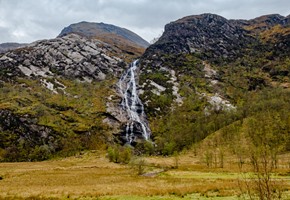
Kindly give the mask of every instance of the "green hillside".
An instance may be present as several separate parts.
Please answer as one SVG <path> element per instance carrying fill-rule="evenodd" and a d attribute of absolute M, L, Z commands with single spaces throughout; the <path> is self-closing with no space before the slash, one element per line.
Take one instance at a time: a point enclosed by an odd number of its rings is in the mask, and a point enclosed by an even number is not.
<path fill-rule="evenodd" d="M 0 152 L 1 161 L 27 161 L 44 160 L 53 157 L 55 154 L 65 156 L 69 156 L 86 149 L 100 149 L 112 137 L 109 127 L 101 121 L 106 117 L 105 103 L 107 100 L 107 95 L 113 91 L 110 88 L 112 83 L 108 81 L 101 82 L 83 83 L 76 81 L 63 79 L 53 80 L 66 85 L 66 91 L 60 91 L 56 94 L 47 89 L 44 89 L 39 80 L 35 80 L 20 78 L 13 83 L 2 83 L 0 90 L 1 127 L 0 136 L 1 139 Z"/>

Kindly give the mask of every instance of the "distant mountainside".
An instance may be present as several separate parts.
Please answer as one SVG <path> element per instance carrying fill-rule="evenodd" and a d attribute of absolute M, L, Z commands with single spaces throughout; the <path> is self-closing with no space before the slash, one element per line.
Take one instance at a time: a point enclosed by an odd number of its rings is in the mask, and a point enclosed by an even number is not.
<path fill-rule="evenodd" d="M 265 122 L 273 124 L 277 119 L 282 125 L 289 120 L 290 78 L 290 31 L 289 18 L 278 15 L 268 15 L 249 20 L 230 20 L 214 14 L 203 14 L 184 17 L 166 25 L 164 33 L 157 42 L 151 45 L 145 50 L 148 44 L 128 30 L 111 25 L 83 22 L 71 25 L 63 30 L 61 34 L 55 39 L 38 41 L 21 48 L 8 51 L 0 55 L 0 160 L 11 161 L 38 160 L 48 159 L 53 155 L 70 155 L 85 149 L 97 149 L 120 142 L 118 139 L 122 133 L 130 133 L 130 137 L 134 138 L 134 126 L 129 126 L 136 117 L 128 118 L 122 114 L 125 108 L 133 107 L 135 113 L 128 113 L 135 116 L 144 110 L 151 128 L 150 135 L 154 143 L 145 142 L 139 139 L 136 145 L 137 153 L 147 152 L 167 155 L 191 146 L 213 133 L 237 121 L 245 127 L 244 119 L 269 116 Z M 288 126 L 281 125 L 281 132 L 289 131 Z M 128 69 L 128 64 L 139 57 L 138 61 Z M 265 115 L 273 112 L 275 116 Z M 139 101 L 138 94 L 143 103 Z"/>
<path fill-rule="evenodd" d="M 136 34 L 129 30 L 114 25 L 102 23 L 83 22 L 79 22 L 81 23 L 72 24 L 62 30 L 58 37 L 60 37 L 73 33 L 78 34 L 84 37 L 98 39 L 107 43 L 121 47 L 125 50 L 132 53 L 141 52 L 143 53 L 142 49 L 147 48 L 150 44 L 142 38 Z"/>
<path fill-rule="evenodd" d="M 7 51 L 12 50 L 17 48 L 22 47 L 28 44 L 13 43 L 3 43 L 1 44 L 0 45 L 0 53 L 3 53 Z"/>

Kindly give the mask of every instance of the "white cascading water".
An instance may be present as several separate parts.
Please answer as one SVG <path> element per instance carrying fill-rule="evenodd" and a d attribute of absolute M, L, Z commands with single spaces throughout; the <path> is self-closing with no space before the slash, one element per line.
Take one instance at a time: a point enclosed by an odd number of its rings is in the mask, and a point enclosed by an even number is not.
<path fill-rule="evenodd" d="M 145 140 L 149 140 L 150 136 L 150 129 L 146 120 L 146 116 L 144 111 L 144 107 L 140 99 L 139 98 L 137 91 L 137 87 L 135 73 L 137 66 L 138 60 L 136 60 L 132 63 L 131 63 L 129 67 L 122 76 L 119 81 L 118 84 L 119 89 L 122 97 L 122 101 L 121 105 L 125 112 L 126 111 L 128 117 L 128 121 L 126 125 L 126 141 L 131 144 L 134 140 L 135 136 L 134 129 L 135 126 L 135 130 L 136 132 L 136 127 L 139 127 L 139 132 L 142 132 L 142 135 Z"/>

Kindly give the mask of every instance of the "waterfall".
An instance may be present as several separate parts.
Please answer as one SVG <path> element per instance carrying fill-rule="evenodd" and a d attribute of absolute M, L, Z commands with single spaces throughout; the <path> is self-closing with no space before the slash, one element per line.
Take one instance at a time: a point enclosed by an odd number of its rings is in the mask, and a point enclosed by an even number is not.
<path fill-rule="evenodd" d="M 139 98 L 137 90 L 136 75 L 135 75 L 137 67 L 138 60 L 135 60 L 124 73 L 121 77 L 118 83 L 119 90 L 122 97 L 121 107 L 127 115 L 128 121 L 125 129 L 126 133 L 125 138 L 126 136 L 126 142 L 132 144 L 137 137 L 140 137 L 148 141 L 150 137 L 150 131 L 144 110 L 144 106 Z"/>

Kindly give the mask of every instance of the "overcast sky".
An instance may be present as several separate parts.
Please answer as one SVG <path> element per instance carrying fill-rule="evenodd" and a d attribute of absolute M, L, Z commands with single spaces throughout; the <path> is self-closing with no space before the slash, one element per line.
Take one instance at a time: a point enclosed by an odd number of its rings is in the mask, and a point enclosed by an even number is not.
<path fill-rule="evenodd" d="M 155 37 L 159 36 L 162 32 L 165 24 L 176 20 L 185 16 L 206 13 L 212 13 L 221 15 L 229 19 L 251 19 L 263 15 L 277 13 L 286 16 L 290 14 L 290 0 L 0 0 L 0 43 L 7 42 L 14 42 L 27 43 L 42 39 L 48 39 L 56 37 L 65 26 L 82 21 L 95 22 L 102 22 L 112 24 L 126 28 L 138 34 L 149 42 Z"/>

